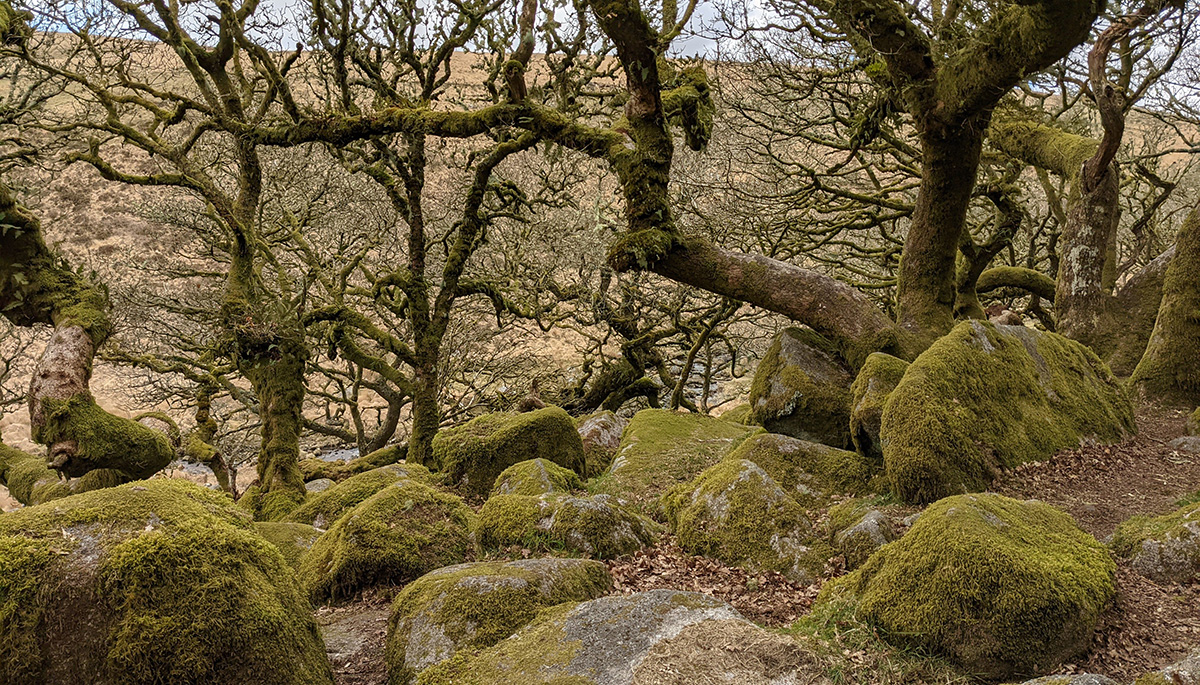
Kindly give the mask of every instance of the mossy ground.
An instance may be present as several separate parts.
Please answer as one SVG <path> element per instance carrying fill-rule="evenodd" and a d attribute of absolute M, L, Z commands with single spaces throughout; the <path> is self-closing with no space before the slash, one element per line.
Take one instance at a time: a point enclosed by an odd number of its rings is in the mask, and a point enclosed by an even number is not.
<path fill-rule="evenodd" d="M 611 583 L 606 567 L 599 561 L 547 559 L 512 563 L 490 562 L 462 565 L 439 570 L 410 583 L 394 600 L 389 624 L 386 656 L 391 684 L 410 683 L 417 673 L 406 660 L 406 653 L 434 651 L 409 649 L 409 640 L 429 640 L 431 631 L 439 634 L 434 640 L 440 645 L 443 638 L 449 639 L 456 650 L 464 648 L 482 649 L 496 644 L 533 620 L 539 610 L 562 603 L 584 601 L 608 593 Z"/>
<path fill-rule="evenodd" d="M 519 414 L 497 413 L 484 415 L 457 427 L 439 431 L 433 442 L 433 467 L 442 473 L 448 482 L 471 494 L 486 496 L 500 473 L 511 465 L 531 459 L 542 458 L 579 473 L 587 471 L 582 442 L 569 414 L 556 406 Z"/>
<path fill-rule="evenodd" d="M 426 468 L 422 466 L 404 464 L 383 467 L 353 476 L 322 492 L 307 497 L 305 502 L 285 517 L 285 521 L 315 525 L 321 528 L 327 528 L 333 525 L 342 515 L 383 488 L 403 478 L 413 478 L 427 483 L 432 481 L 432 476 Z"/>
<path fill-rule="evenodd" d="M 179 480 L 161 479 L 95 491 L 0 516 L 0 683 L 76 682 L 83 673 L 94 683 L 259 683 L 284 685 L 332 683 L 332 675 L 308 605 L 280 552 L 252 531 L 249 518 L 233 507 L 227 497 Z"/>
<path fill-rule="evenodd" d="M 344 514 L 317 541 L 301 561 L 300 578 L 314 601 L 344 598 L 374 584 L 401 584 L 412 580 L 432 570 L 465 561 L 475 552 L 470 532 L 475 520 L 474 512 L 457 497 L 412 479 L 401 479 L 377 492 Z"/>
<path fill-rule="evenodd" d="M 1059 449 L 1076 446 L 1085 436 L 1113 442 L 1135 431 L 1132 406 L 1106 367 L 1088 348 L 1060 336 L 1021 327 L 997 327 L 986 322 L 971 321 L 960 324 L 915 360 L 888 399 L 883 413 L 881 437 L 888 473 L 897 494 L 906 502 L 924 503 L 961 492 L 984 490 L 1000 469 L 1047 458 Z"/>
<path fill-rule="evenodd" d="M 852 602 L 858 615 L 895 644 L 945 656 L 967 670 L 992 679 L 1047 671 L 1087 650 L 1098 616 L 1108 607 L 1115 594 L 1115 565 L 1102 545 L 1075 525 L 1071 517 L 1045 504 L 1012 500 L 998 495 L 965 495 L 943 499 L 928 508 L 905 536 L 875 553 L 862 568 L 824 587 L 817 604 Z"/>
<path fill-rule="evenodd" d="M 611 494 L 628 501 L 644 512 L 654 513 L 658 497 L 675 485 L 692 479 L 706 468 L 714 464 L 739 441 L 753 433 L 751 428 L 707 416 L 652 409 L 637 412 L 626 428 L 616 457 L 606 473 L 589 483 L 589 490 L 596 493 Z"/>

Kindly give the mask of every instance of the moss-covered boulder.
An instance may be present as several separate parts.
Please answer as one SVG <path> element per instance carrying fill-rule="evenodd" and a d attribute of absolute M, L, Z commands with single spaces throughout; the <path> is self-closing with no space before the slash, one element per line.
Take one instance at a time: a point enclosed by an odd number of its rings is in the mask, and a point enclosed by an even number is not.
<path fill-rule="evenodd" d="M 869 489 L 870 480 L 878 471 L 863 457 L 855 452 L 837 449 L 823 444 L 771 433 L 758 433 L 747 438 L 730 451 L 726 459 L 752 461 L 769 474 L 783 489 L 804 504 L 829 494 L 862 494 Z"/>
<path fill-rule="evenodd" d="M 1120 685 L 1117 682 L 1105 676 L 1096 674 L 1075 674 L 1073 675 L 1062 675 L 1046 676 L 1026 681 L 1020 685 Z"/>
<path fill-rule="evenodd" d="M 473 653 L 465 650 L 451 660 L 422 672 L 417 681 L 422 685 L 494 685 L 500 683 L 519 683 L 523 685 L 631 685 L 635 667 L 658 645 L 677 636 L 687 627 L 709 621 L 744 620 L 731 606 L 708 595 L 668 590 L 655 590 L 631 595 L 612 595 L 581 603 L 562 604 L 542 611 L 532 623 L 509 638 L 487 649 Z"/>
<path fill-rule="evenodd" d="M 880 438 L 883 410 L 887 399 L 900 382 L 909 365 L 907 361 L 882 353 L 872 353 L 867 358 L 851 387 L 852 405 L 850 416 L 850 435 L 856 451 L 880 467 L 885 463 Z"/>
<path fill-rule="evenodd" d="M 1087 347 L 1061 336 L 1021 326 L 998 326 L 980 321 L 966 321 L 931 346 L 913 362 L 885 403 L 880 436 L 888 474 L 898 495 L 909 503 L 925 503 L 950 495 L 986 489 L 1000 469 L 1014 467 L 1022 463 L 1046 459 L 1060 449 L 1077 446 L 1085 437 L 1113 442 L 1136 430 L 1131 404 L 1103 363 Z"/>
<path fill-rule="evenodd" d="M 602 493 L 615 495 L 632 503 L 640 509 L 650 510 L 664 492 L 679 483 L 691 480 L 706 468 L 715 464 L 739 441 L 749 435 L 753 429 L 704 415 L 649 409 L 636 413 L 626 428 L 617 454 L 608 470 L 594 482 L 594 489 Z"/>
<path fill-rule="evenodd" d="M 1200 685 L 1200 650 L 1195 650 L 1183 659 L 1160 670 L 1146 674 L 1136 679 L 1133 685 Z"/>
<path fill-rule="evenodd" d="M 612 558 L 641 549 L 653 543 L 657 526 L 650 520 L 633 511 L 611 496 L 576 497 L 565 495 L 526 496 L 522 495 L 497 495 L 490 498 L 480 510 L 476 532 L 479 544 L 487 550 L 514 545 L 547 550 L 566 550 L 598 558 Z"/>
<path fill-rule="evenodd" d="M 508 637 L 534 619 L 539 609 L 567 602 L 585 601 L 607 594 L 612 584 L 604 563 L 589 560 L 547 558 L 500 562 L 484 562 L 458 565 L 436 570 L 407 585 L 394 601 L 388 627 L 386 654 L 390 682 L 394 685 L 406 685 L 414 681 L 417 673 L 450 658 L 461 648 L 487 648 Z"/>
<path fill-rule="evenodd" d="M 532 412 L 486 414 L 457 427 L 439 431 L 433 442 L 433 467 L 444 474 L 446 480 L 468 493 L 487 496 L 499 474 L 513 464 L 532 459 L 544 459 L 579 473 L 587 471 L 582 441 L 569 414 L 557 407 L 547 407 Z"/>
<path fill-rule="evenodd" d="M 315 601 L 343 598 L 372 585 L 406 583 L 434 569 L 463 562 L 474 552 L 471 532 L 475 513 L 458 497 L 438 490 L 415 479 L 405 478 L 385 487 L 350 510 L 320 537 L 301 561 L 300 574 L 303 585 Z"/>
<path fill-rule="evenodd" d="M 308 603 L 280 552 L 255 532 L 249 517 L 222 495 L 181 480 L 160 478 L 82 494 L 0 516 L 0 682 L 14 685 L 95 683 L 99 684 L 188 683 L 332 684 L 332 674 Z"/>
<path fill-rule="evenodd" d="M 993 680 L 1044 673 L 1086 651 L 1100 614 L 1106 609 L 1115 595 L 1115 565 L 1105 548 L 1064 513 L 1046 504 L 983 494 L 949 497 L 929 506 L 902 538 L 878 550 L 860 569 L 823 587 L 818 603 L 847 601 L 856 604 L 856 612 L 894 643 L 941 654 L 971 673 Z"/>
<path fill-rule="evenodd" d="M 298 569 L 302 558 L 321 535 L 322 531 L 312 526 L 299 523 L 275 522 L 256 522 L 253 527 L 261 536 L 277 548 L 292 569 Z"/>
<path fill-rule="evenodd" d="M 1200 578 L 1200 503 L 1193 503 L 1158 517 L 1136 516 L 1119 525 L 1112 538 L 1111 547 L 1117 556 L 1131 560 L 1131 566 L 1143 576 L 1160 583 L 1185 583 Z"/>
<path fill-rule="evenodd" d="M 596 476 L 608 468 L 619 447 L 623 431 L 628 422 L 611 411 L 603 411 L 577 420 L 577 431 L 579 432 L 585 453 L 586 469 L 581 475 L 588 478 Z"/>
<path fill-rule="evenodd" d="M 744 425 L 754 425 L 753 407 L 747 402 L 743 402 L 727 410 L 719 415 L 721 419 L 732 423 Z"/>
<path fill-rule="evenodd" d="M 305 482 L 305 488 L 309 495 L 313 495 L 322 493 L 336 485 L 335 481 L 329 478 L 320 478 Z"/>
<path fill-rule="evenodd" d="M 877 550 L 897 538 L 895 527 L 890 519 L 878 509 L 869 509 L 856 518 L 854 522 L 837 531 L 833 537 L 835 547 L 843 556 L 848 570 L 856 569 L 866 562 Z"/>
<path fill-rule="evenodd" d="M 432 476 L 424 466 L 406 464 L 394 464 L 353 476 L 321 492 L 309 495 L 303 504 L 285 518 L 286 522 L 304 523 L 323 529 L 329 528 L 344 514 L 382 489 L 402 479 L 413 479 L 426 483 L 432 482 Z"/>
<path fill-rule="evenodd" d="M 707 683 L 746 685 L 833 685 L 833 681 L 826 676 L 826 663 L 794 638 L 761 628 L 742 619 L 705 620 L 685 627 L 674 637 L 657 642 L 635 666 L 631 682 L 637 685 L 687 685 Z"/>
<path fill-rule="evenodd" d="M 786 328 L 777 335 L 756 370 L 749 397 L 755 422 L 773 433 L 779 433 L 844 449 L 851 446 L 849 427 L 851 400 L 850 387 L 854 379 L 832 344 L 808 329 Z"/>
<path fill-rule="evenodd" d="M 828 558 L 823 548 L 812 549 L 812 525 L 802 508 L 760 467 L 748 460 L 726 460 L 706 470 L 694 481 L 677 486 L 663 497 L 662 507 L 681 547 L 694 553 L 719 559 L 725 563 L 743 566 L 752 571 L 779 571 L 793 580 L 808 582 L 814 579 Z"/>
<path fill-rule="evenodd" d="M 535 496 L 545 494 L 565 493 L 582 488 L 582 481 L 577 473 L 544 459 L 535 459 L 517 463 L 505 469 L 497 478 L 490 495 L 524 495 Z"/>

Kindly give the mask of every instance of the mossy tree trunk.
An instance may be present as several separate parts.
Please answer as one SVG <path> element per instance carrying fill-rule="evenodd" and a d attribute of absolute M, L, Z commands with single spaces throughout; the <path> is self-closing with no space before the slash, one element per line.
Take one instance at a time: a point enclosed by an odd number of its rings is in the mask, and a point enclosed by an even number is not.
<path fill-rule="evenodd" d="M 1200 405 L 1200 203 L 1188 215 L 1177 238 L 1174 257 L 1167 268 L 1157 318 L 1147 347 L 1130 380 L 1133 387 L 1146 398 L 1158 402 L 1190 408 Z"/>
<path fill-rule="evenodd" d="M 53 325 L 54 332 L 34 370 L 28 401 L 33 439 L 49 448 L 49 466 L 73 478 L 97 469 L 120 471 L 124 480 L 147 478 L 168 464 L 176 452 L 167 435 L 133 421 L 111 415 L 97 405 L 89 390 L 94 351 L 111 334 L 112 325 L 107 312 L 109 304 L 104 290 L 67 268 L 46 246 L 38 219 L 18 203 L 10 190 L 0 183 L 0 310 L 9 321 L 18 326 Z"/>

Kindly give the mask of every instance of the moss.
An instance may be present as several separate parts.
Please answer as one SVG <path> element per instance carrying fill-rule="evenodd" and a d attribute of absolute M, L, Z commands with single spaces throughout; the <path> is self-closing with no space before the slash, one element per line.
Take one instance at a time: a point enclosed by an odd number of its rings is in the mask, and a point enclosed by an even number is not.
<path fill-rule="evenodd" d="M 878 628 L 889 641 L 941 654 L 984 678 L 1001 678 L 1047 670 L 1086 651 L 1099 615 L 1107 608 L 1115 594 L 1115 565 L 1101 544 L 1080 529 L 1068 515 L 1043 503 L 1022 502 L 996 495 L 966 495 L 942 499 L 928 508 L 905 536 L 875 553 L 861 569 L 824 587 L 817 603 L 852 601 L 859 616 Z"/>
<path fill-rule="evenodd" d="M 807 329 L 787 328 L 777 335 L 755 372 L 749 398 L 755 422 L 770 431 L 843 448 L 851 445 L 848 429 L 851 403 L 850 387 L 852 379 L 835 347 L 827 340 Z"/>
<path fill-rule="evenodd" d="M 256 522 L 253 527 L 261 536 L 277 548 L 289 566 L 294 569 L 298 569 L 300 561 L 321 534 L 319 530 L 309 525 L 298 523 L 272 522 Z"/>
<path fill-rule="evenodd" d="M 614 495 L 630 502 L 644 511 L 652 511 L 659 496 L 676 484 L 690 480 L 706 468 L 713 465 L 738 441 L 752 433 L 749 428 L 703 415 L 681 413 L 664 410 L 651 409 L 638 412 L 625 429 L 617 455 L 606 474 L 591 485 L 596 492 Z"/>
<path fill-rule="evenodd" d="M 830 447 L 826 445 L 768 433 L 760 433 L 749 437 L 728 453 L 727 460 L 749 460 L 765 470 L 784 490 L 805 504 L 831 494 L 864 494 L 876 469 L 859 454 Z"/>
<path fill-rule="evenodd" d="M 539 677 L 539 671 L 563 671 L 582 646 L 579 640 L 569 640 L 561 623 L 579 603 L 564 603 L 541 610 L 533 623 L 521 634 L 522 640 L 505 640 L 477 655 L 461 652 L 453 658 L 419 674 L 417 681 L 418 685 L 442 685 L 449 682 L 458 685 L 492 685 L 505 682 L 522 683 L 546 683 L 550 685 L 593 685 L 592 681 L 579 676 Z"/>
<path fill-rule="evenodd" d="M 301 562 L 300 577 L 314 601 L 347 597 L 368 586 L 382 584 L 401 584 L 412 580 L 431 570 L 464 561 L 474 552 L 470 532 L 476 515 L 459 498 L 412 479 L 401 479 L 376 493 L 346 513 L 318 540 Z"/>
<path fill-rule="evenodd" d="M 780 572 L 795 580 L 805 581 L 818 577 L 828 557 L 819 560 L 812 547 L 812 526 L 803 509 L 762 469 L 752 462 L 740 459 L 728 459 L 706 470 L 694 481 L 677 486 L 663 497 L 662 506 L 681 547 L 693 553 L 713 557 L 730 564 L 741 565 L 754 572 L 767 570 Z"/>
<path fill-rule="evenodd" d="M 1189 415 L 1186 424 L 1186 429 L 1189 435 L 1200 435 L 1200 408 L 1198 408 Z"/>
<path fill-rule="evenodd" d="M 480 509 L 476 534 L 480 545 L 487 550 L 513 545 L 549 550 L 563 549 L 599 558 L 612 558 L 635 551 L 653 543 L 656 527 L 651 521 L 627 509 L 612 497 L 605 495 L 584 498 L 561 495 L 528 496 L 522 495 L 494 495 Z"/>
<path fill-rule="evenodd" d="M 114 486 L 129 482 L 130 478 L 124 472 L 108 469 L 100 469 L 91 471 L 76 479 L 63 479 L 59 473 L 49 468 L 42 457 L 28 454 L 0 443 L 0 483 L 6 486 L 14 499 L 26 506 L 35 505 L 71 495 Z"/>
<path fill-rule="evenodd" d="M 328 478 L 339 482 L 355 475 L 399 462 L 407 453 L 407 445 L 391 445 L 362 456 L 348 461 L 328 461 L 313 457 L 304 459 L 299 462 L 299 467 L 305 482 L 321 478 Z"/>
<path fill-rule="evenodd" d="M 66 401 L 43 400 L 42 409 L 46 418 L 45 425 L 34 431 L 33 438 L 39 443 L 48 445 L 65 441 L 75 441 L 77 450 L 65 471 L 69 476 L 78 477 L 94 469 L 115 469 L 123 471 L 132 479 L 147 478 L 165 467 L 175 457 L 175 450 L 166 434 L 133 421 L 114 416 L 100 408 L 88 394 L 79 394 Z"/>
<path fill-rule="evenodd" d="M 883 411 L 888 397 L 900 382 L 909 366 L 908 362 L 884 353 L 875 353 L 868 356 L 851 387 L 852 403 L 849 426 L 852 441 L 856 450 L 878 468 L 883 467 L 884 460 L 880 436 Z"/>
<path fill-rule="evenodd" d="M 907 502 L 923 503 L 956 493 L 986 489 L 999 469 L 1048 458 L 1059 449 L 1077 446 L 1082 438 L 1115 441 L 1136 430 L 1131 405 L 1103 363 L 1088 348 L 1060 336 L 1018 326 L 999 327 L 976 320 L 962 323 L 914 361 L 885 404 L 880 435 L 888 473 L 897 495 Z"/>
<path fill-rule="evenodd" d="M 1200 544 L 1196 543 L 1200 535 L 1200 503 L 1190 498 L 1184 505 L 1171 512 L 1155 517 L 1140 515 L 1132 517 L 1119 525 L 1113 535 L 1109 546 L 1117 556 L 1128 559 L 1135 558 L 1133 568 L 1153 579 L 1165 582 L 1186 582 L 1192 579 L 1200 569 Z M 1146 558 L 1145 563 L 1136 558 L 1145 550 L 1148 542 L 1155 543 Z"/>
<path fill-rule="evenodd" d="M 452 650 L 487 648 L 503 640 L 534 619 L 540 609 L 562 603 L 583 601 L 607 594 L 612 584 L 606 566 L 599 562 L 569 559 L 534 559 L 507 563 L 493 562 L 460 565 L 437 570 L 407 585 L 392 604 L 386 651 L 390 683 L 410 683 L 418 671 L 449 658 L 446 641 L 450 642 Z"/>
<path fill-rule="evenodd" d="M 586 466 L 582 442 L 570 416 L 559 407 L 548 407 L 536 411 L 517 414 L 498 413 L 481 416 L 461 426 L 439 431 L 433 442 L 433 455 L 435 468 L 445 474 L 448 481 L 473 494 L 486 495 L 501 472 L 511 465 L 531 459 L 542 458 L 579 473 L 586 471 Z"/>
<path fill-rule="evenodd" d="M 285 521 L 314 525 L 319 528 L 329 528 L 345 513 L 383 488 L 404 478 L 409 478 L 428 483 L 432 481 L 432 476 L 425 467 L 405 464 L 383 467 L 353 476 L 322 492 L 309 496 L 303 504 L 286 516 Z"/>
<path fill-rule="evenodd" d="M 721 414 L 719 418 L 726 421 L 737 424 L 751 426 L 755 425 L 752 406 L 748 402 L 739 404 Z"/>
<path fill-rule="evenodd" d="M 332 683 L 332 675 L 308 605 L 279 552 L 250 529 L 250 521 L 223 496 L 176 479 L 159 479 L 95 491 L 28 508 L 0 517 L 0 681 L 8 683 L 75 682 L 81 673 L 94 683 L 258 683 L 275 684 Z"/>
<path fill-rule="evenodd" d="M 534 496 L 544 494 L 564 493 L 582 488 L 582 482 L 575 472 L 543 459 L 536 459 L 518 463 L 505 469 L 496 480 L 491 495 L 504 494 L 529 495 Z"/>

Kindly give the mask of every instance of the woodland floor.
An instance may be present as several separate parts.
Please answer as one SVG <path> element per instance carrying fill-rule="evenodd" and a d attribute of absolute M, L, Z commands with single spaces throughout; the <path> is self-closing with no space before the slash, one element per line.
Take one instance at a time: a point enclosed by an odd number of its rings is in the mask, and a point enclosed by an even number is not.
<path fill-rule="evenodd" d="M 1115 446 L 1092 445 L 1062 452 L 1045 462 L 1024 466 L 1003 475 L 994 486 L 996 492 L 1017 498 L 1042 500 L 1069 512 L 1085 530 L 1104 540 L 1121 522 L 1136 514 L 1161 514 L 1174 508 L 1178 500 L 1200 490 L 1200 455 L 1179 453 L 1166 444 L 1184 433 L 1184 414 L 1149 408 L 1138 413 L 1139 435 Z M 1090 672 L 1104 674 L 1120 682 L 1130 682 L 1143 673 L 1174 663 L 1200 644 L 1200 585 L 1161 586 L 1147 580 L 1124 565 L 1118 565 L 1118 597 L 1114 608 L 1103 617 L 1087 660 L 1064 666 L 1059 673 Z M 672 536 L 666 535 L 652 548 L 609 562 L 615 592 L 626 593 L 662 588 L 703 592 L 727 601 L 751 621 L 773 628 L 785 627 L 808 612 L 821 585 L 801 586 L 775 573 L 755 574 L 682 551 Z M 339 607 L 322 607 L 317 613 L 339 685 L 375 685 L 387 682 L 383 651 L 390 592 L 384 590 Z M 829 576 L 837 576 L 841 569 L 830 567 Z"/>

